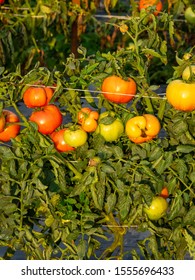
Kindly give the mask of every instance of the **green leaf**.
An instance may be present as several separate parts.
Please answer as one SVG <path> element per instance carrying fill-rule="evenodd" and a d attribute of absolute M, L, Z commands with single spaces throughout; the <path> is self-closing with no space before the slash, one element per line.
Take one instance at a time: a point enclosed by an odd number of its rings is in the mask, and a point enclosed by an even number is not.
<path fill-rule="evenodd" d="M 168 217 L 169 220 L 173 220 L 176 217 L 180 215 L 181 210 L 183 206 L 183 200 L 182 195 L 180 192 L 178 195 L 177 193 L 174 199 L 171 204 Z"/>
<path fill-rule="evenodd" d="M 188 225 L 195 226 L 195 207 L 194 205 L 192 206 L 191 207 L 187 213 L 184 217 L 183 223 L 185 224 L 183 225 Z"/>
<path fill-rule="evenodd" d="M 105 204 L 105 207 L 106 211 L 108 214 L 113 211 L 116 204 L 117 198 L 116 199 L 116 195 L 115 193 L 111 193 L 107 198 L 107 200 Z"/>
<path fill-rule="evenodd" d="M 186 153 L 190 153 L 194 151 L 195 151 L 195 146 L 193 145 L 178 145 L 176 148 L 176 152 Z"/>

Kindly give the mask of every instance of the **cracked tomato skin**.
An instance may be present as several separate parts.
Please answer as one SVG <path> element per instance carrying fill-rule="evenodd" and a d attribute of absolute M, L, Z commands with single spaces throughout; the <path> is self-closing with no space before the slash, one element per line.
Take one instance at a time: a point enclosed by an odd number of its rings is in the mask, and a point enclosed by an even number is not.
<path fill-rule="evenodd" d="M 127 103 L 133 99 L 136 93 L 137 87 L 136 82 L 131 78 L 127 78 L 129 79 L 125 80 L 118 76 L 114 75 L 113 75 L 104 79 L 104 80 L 101 87 L 102 92 L 105 98 L 110 101 L 118 104 Z"/>
<path fill-rule="evenodd" d="M 158 220 L 164 216 L 165 215 L 168 208 L 168 203 L 166 199 L 161 196 L 157 196 L 155 197 L 154 197 L 150 206 L 148 207 L 144 207 L 144 211 L 147 215 L 150 220 Z"/>
<path fill-rule="evenodd" d="M 19 133 L 21 128 L 19 124 L 14 124 L 20 121 L 18 116 L 14 113 L 8 110 L 3 110 L 3 114 L 5 119 L 5 125 L 3 130 L 0 134 L 0 141 L 5 142 L 9 142 L 11 139 L 16 137 Z"/>
<path fill-rule="evenodd" d="M 41 108 L 42 109 L 38 111 L 34 111 L 31 115 L 29 119 L 30 121 L 35 122 L 38 126 L 38 131 L 43 134 L 47 135 L 50 134 L 62 124 L 63 118 L 61 113 L 58 107 L 54 105 L 50 104 L 52 105 L 47 105 Z"/>
<path fill-rule="evenodd" d="M 157 136 L 160 131 L 161 127 L 160 123 L 157 117 L 151 114 L 145 114 L 141 116 L 136 116 L 128 120 L 126 124 L 125 129 L 126 134 L 131 141 L 138 144 L 141 143 L 143 143 L 151 140 Z"/>
<path fill-rule="evenodd" d="M 142 9 L 146 9 L 146 10 L 151 7 L 154 6 L 155 6 L 154 16 L 155 15 L 157 15 L 162 11 L 163 7 L 162 2 L 159 0 L 160 1 L 156 0 L 140 0 L 139 3 L 139 10 L 141 11 Z"/>
<path fill-rule="evenodd" d="M 195 93 L 194 95 L 195 89 L 195 82 L 191 83 L 187 83 L 181 80 L 172 80 L 168 85 L 166 89 L 166 96 L 168 101 L 176 110 L 190 112 L 194 110 L 195 110 Z"/>
<path fill-rule="evenodd" d="M 58 152 L 65 152 L 74 151 L 75 149 L 75 148 L 67 144 L 64 139 L 64 132 L 68 129 L 66 128 L 62 129 L 61 129 L 57 131 L 54 131 L 50 136 L 53 142 L 55 147 Z"/>

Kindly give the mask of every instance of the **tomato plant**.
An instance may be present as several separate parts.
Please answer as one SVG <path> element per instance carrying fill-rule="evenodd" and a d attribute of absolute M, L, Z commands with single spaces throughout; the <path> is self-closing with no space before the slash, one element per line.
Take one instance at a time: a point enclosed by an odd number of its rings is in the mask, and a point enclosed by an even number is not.
<path fill-rule="evenodd" d="M 139 9 L 141 10 L 143 9 L 150 10 L 153 6 L 155 10 L 154 11 L 154 15 L 158 15 L 160 11 L 161 13 L 163 6 L 161 1 L 157 0 L 140 0 L 139 3 Z"/>
<path fill-rule="evenodd" d="M 7 142 L 11 140 L 11 139 L 16 137 L 19 133 L 21 128 L 19 124 L 14 124 L 17 123 L 20 121 L 17 115 L 11 111 L 9 110 L 3 110 L 3 114 L 5 119 L 5 125 L 3 129 L 0 133 L 0 141 Z"/>
<path fill-rule="evenodd" d="M 101 114 L 100 115 L 99 122 L 97 128 L 95 132 L 98 134 L 99 134 L 108 142 L 117 141 L 124 131 L 124 126 L 121 120 L 114 115 L 113 112 L 105 112 Z"/>
<path fill-rule="evenodd" d="M 140 143 L 145 142 L 151 140 L 155 137 L 157 136 L 160 131 L 161 127 L 160 123 L 157 117 L 153 115 L 149 114 L 145 114 L 142 116 L 136 116 L 128 120 L 125 126 L 125 131 L 130 140 L 136 143 Z"/>
<path fill-rule="evenodd" d="M 87 7 L 88 1 L 81 5 L 72 5 L 72 1 L 49 1 L 17 1 L 17 14 L 21 13 L 19 19 L 15 15 L 16 8 L 11 6 L 15 1 L 9 1 L 8 8 L 1 16 L 0 41 L 0 113 L 10 108 L 17 114 L 19 123 L 6 123 L 4 129 L 13 125 L 20 125 L 21 129 L 20 133 L 8 143 L 0 142 L 0 247 L 0 258 L 5 260 L 18 258 L 15 254 L 18 250 L 24 254 L 24 258 L 31 260 L 81 260 L 96 259 L 100 260 L 113 259 L 159 259 L 166 260 L 195 258 L 193 241 L 194 237 L 194 194 L 195 172 L 194 160 L 195 144 L 195 112 L 175 110 L 167 101 L 164 94 L 167 81 L 181 78 L 184 69 L 195 63 L 194 50 L 190 31 L 192 27 L 182 20 L 174 24 L 174 20 L 178 18 L 184 9 L 183 2 L 169 3 L 157 18 L 152 14 L 156 8 L 151 6 L 151 12 L 143 9 L 139 14 L 136 1 L 131 1 L 130 11 L 133 16 L 122 19 L 113 17 L 102 23 L 97 19 L 91 18 Z M 124 88 L 128 87 L 128 76 L 135 82 L 130 84 L 136 93 L 129 102 L 112 101 L 103 96 L 102 85 L 105 79 L 112 76 L 121 77 L 118 82 L 125 81 Z M 43 85 L 55 85 L 55 92 L 52 98 L 53 105 L 44 105 L 39 108 L 29 108 L 25 106 L 22 94 L 31 84 L 46 89 Z M 83 32 L 86 26 L 89 21 L 86 36 L 81 36 L 81 46 L 76 46 L 79 55 L 69 55 L 70 50 L 69 43 L 75 23 L 82 28 L 77 34 Z M 89 119 L 97 121 L 98 126 L 94 132 L 88 133 L 82 129 L 83 122 Z M 135 236 L 139 235 L 139 239 L 125 245 L 132 231 Z M 185 84 L 192 85 L 194 78 L 192 74 Z M 99 30 L 97 42 L 91 43 L 96 35 L 95 31 Z M 78 119 L 78 113 L 83 107 L 85 111 Z M 121 90 L 115 93 L 126 98 L 128 94 L 121 94 Z M 134 137 L 130 142 L 126 130 Z M 172 15 L 170 6 L 177 9 Z M 70 152 L 65 151 L 68 145 L 72 147 Z M 116 1 L 105 1 L 108 6 Z M 88 48 L 83 47 L 83 37 Z M 94 6 L 95 1 L 90 1 L 90 7 Z M 113 85 L 108 83 L 108 92 Z M 178 32 L 178 26 L 184 27 Z M 159 87 L 162 81 L 164 85 Z"/>
<path fill-rule="evenodd" d="M 30 87 L 24 92 L 23 96 L 23 100 L 25 105 L 30 108 L 40 107 L 48 105 L 48 104 L 51 99 L 53 94 L 53 90 L 51 88 L 47 87 Z"/>
<path fill-rule="evenodd" d="M 67 128 L 65 132 L 64 133 L 64 139 L 67 144 L 71 146 L 76 148 L 85 144 L 87 140 L 88 137 L 86 131 L 85 131 L 80 127 L 78 127 L 74 129 Z"/>
<path fill-rule="evenodd" d="M 132 100 L 136 93 L 136 85 L 135 81 L 131 78 L 129 78 L 126 80 L 125 80 L 120 77 L 113 75 L 104 79 L 103 83 L 102 84 L 101 89 L 105 98 L 112 102 L 119 103 L 126 103 Z"/>
<path fill-rule="evenodd" d="M 174 80 L 169 83 L 166 89 L 166 96 L 168 101 L 175 109 L 183 111 L 191 111 L 195 110 L 195 98 L 194 93 L 195 87 L 195 83 L 187 83 L 181 80 L 177 80 L 179 79 L 175 80 Z"/>
<path fill-rule="evenodd" d="M 62 124 L 63 118 L 61 113 L 58 107 L 54 105 L 45 105 L 41 110 L 32 112 L 31 116 L 30 116 L 29 120 L 36 123 L 38 126 L 38 131 L 43 134 L 50 134 L 57 128 Z"/>
<path fill-rule="evenodd" d="M 147 215 L 150 220 L 157 220 L 164 216 L 168 208 L 168 204 L 165 198 L 164 198 L 160 196 L 155 196 L 157 197 L 154 197 L 150 206 L 144 208 L 144 211 Z"/>
<path fill-rule="evenodd" d="M 67 128 L 62 128 L 64 129 L 61 129 L 57 131 L 52 132 L 50 136 L 52 140 L 54 143 L 54 145 L 57 151 L 61 152 L 65 152 L 74 151 L 75 149 L 75 148 L 67 144 L 64 139 L 64 132 L 65 132 Z"/>

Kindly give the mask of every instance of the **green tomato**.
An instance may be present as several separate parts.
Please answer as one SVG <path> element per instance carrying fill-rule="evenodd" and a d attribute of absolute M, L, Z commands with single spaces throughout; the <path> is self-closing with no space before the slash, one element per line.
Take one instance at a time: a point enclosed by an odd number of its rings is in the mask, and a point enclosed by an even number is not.
<path fill-rule="evenodd" d="M 195 25 L 195 13 L 194 9 L 190 6 L 185 10 L 184 15 L 187 22 L 193 25 Z"/>
<path fill-rule="evenodd" d="M 121 135 L 124 131 L 124 126 L 121 120 L 117 118 L 113 122 L 109 124 L 105 124 L 100 122 L 97 127 L 96 132 L 97 133 L 103 136 L 106 141 L 109 142 L 116 141 Z"/>
<path fill-rule="evenodd" d="M 71 146 L 76 148 L 85 144 L 87 140 L 88 136 L 86 132 L 81 128 L 77 128 L 76 130 L 66 129 L 64 133 L 64 139 L 67 144 Z"/>
<path fill-rule="evenodd" d="M 166 212 L 168 207 L 168 203 L 166 199 L 160 196 L 155 196 L 157 197 L 154 197 L 150 206 L 148 207 L 144 207 L 144 211 L 147 215 L 150 220 L 157 220 L 164 216 Z"/>

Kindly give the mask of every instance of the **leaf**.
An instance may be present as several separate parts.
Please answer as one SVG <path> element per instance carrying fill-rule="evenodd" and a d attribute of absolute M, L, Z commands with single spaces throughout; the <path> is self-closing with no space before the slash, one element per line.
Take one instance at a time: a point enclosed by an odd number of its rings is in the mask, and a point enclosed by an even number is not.
<path fill-rule="evenodd" d="M 183 201 L 182 194 L 180 193 L 178 194 L 177 194 L 171 204 L 171 206 L 169 212 L 168 218 L 169 220 L 173 220 L 176 217 L 180 215 L 180 212 L 183 206 Z"/>
<path fill-rule="evenodd" d="M 176 152 L 186 153 L 190 153 L 194 151 L 195 151 L 195 146 L 193 145 L 178 145 L 176 148 Z"/>
<path fill-rule="evenodd" d="M 195 226 L 195 207 L 194 205 L 192 206 L 191 207 L 187 213 L 184 217 L 184 221 L 183 219 L 184 225 L 188 225 Z"/>
<path fill-rule="evenodd" d="M 105 209 L 108 214 L 113 211 L 116 204 L 116 199 L 117 201 L 116 195 L 115 193 L 111 193 L 107 198 L 107 200 L 105 204 Z"/>
<path fill-rule="evenodd" d="M 47 227 L 51 227 L 51 225 L 52 225 L 54 221 L 54 217 L 51 215 L 49 215 L 45 220 L 45 224 Z"/>

